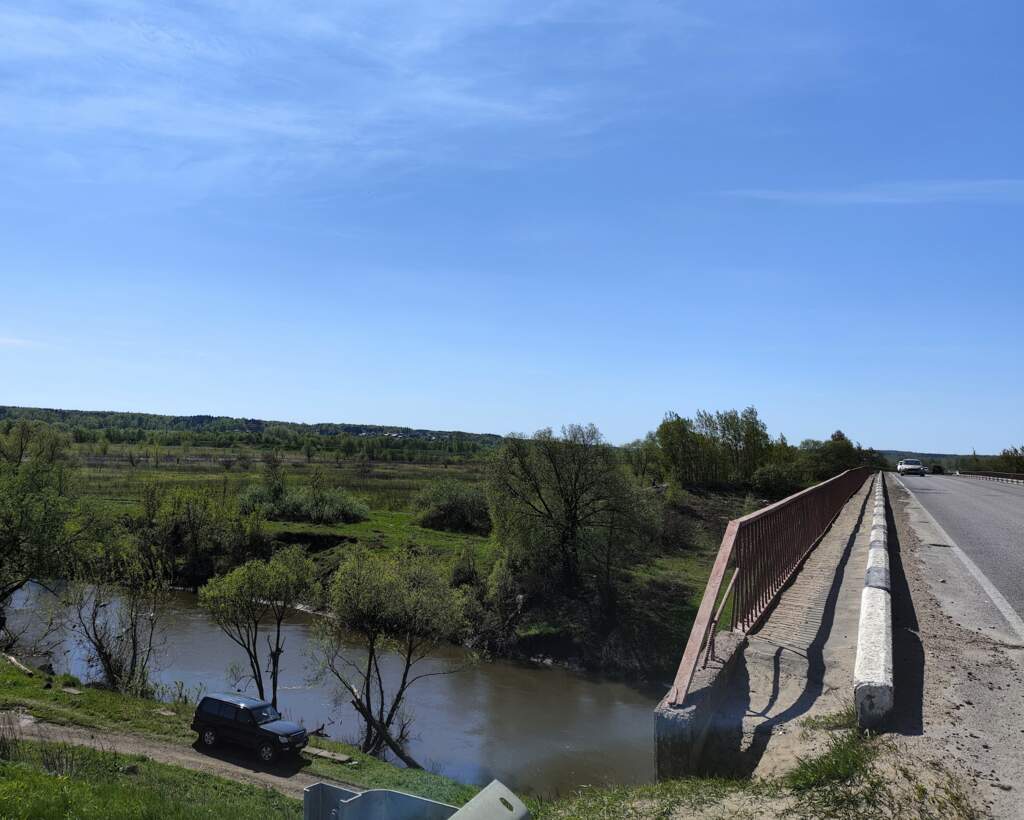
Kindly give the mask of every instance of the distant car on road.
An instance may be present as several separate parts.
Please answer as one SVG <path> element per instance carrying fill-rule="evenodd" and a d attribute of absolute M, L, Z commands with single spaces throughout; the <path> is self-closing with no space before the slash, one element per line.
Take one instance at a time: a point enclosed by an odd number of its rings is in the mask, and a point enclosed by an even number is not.
<path fill-rule="evenodd" d="M 198 705 L 194 715 L 191 728 L 198 733 L 200 745 L 210 749 L 223 741 L 253 749 L 262 762 L 269 763 L 275 760 L 279 754 L 287 752 L 297 754 L 308 742 L 307 731 L 297 724 L 283 719 L 275 707 L 268 702 L 235 694 L 211 694 L 203 698 Z"/>
<path fill-rule="evenodd" d="M 915 474 L 921 476 L 927 475 L 927 470 L 920 460 L 916 459 L 905 459 L 898 462 L 897 468 L 897 472 L 901 475 Z"/>

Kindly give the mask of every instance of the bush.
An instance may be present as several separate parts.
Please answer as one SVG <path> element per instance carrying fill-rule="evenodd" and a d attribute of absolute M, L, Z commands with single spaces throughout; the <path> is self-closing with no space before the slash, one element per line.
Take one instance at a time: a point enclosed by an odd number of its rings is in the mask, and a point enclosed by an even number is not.
<path fill-rule="evenodd" d="M 338 488 L 304 487 L 285 491 L 279 500 L 274 503 L 265 487 L 260 485 L 250 485 L 239 494 L 239 510 L 245 514 L 258 513 L 270 519 L 321 524 L 355 523 L 368 519 L 370 514 L 369 507 Z"/>
<path fill-rule="evenodd" d="M 481 535 L 488 535 L 492 527 L 485 494 L 481 488 L 451 479 L 441 479 L 426 486 L 413 498 L 413 507 L 417 521 L 421 526 L 432 529 Z"/>
<path fill-rule="evenodd" d="M 938 464 L 932 464 L 929 471 L 933 474 L 941 475 L 945 473 L 943 465 Z"/>
<path fill-rule="evenodd" d="M 772 500 L 778 500 L 794 493 L 802 488 L 797 469 L 791 465 L 770 463 L 757 468 L 753 475 L 753 484 L 758 493 Z"/>

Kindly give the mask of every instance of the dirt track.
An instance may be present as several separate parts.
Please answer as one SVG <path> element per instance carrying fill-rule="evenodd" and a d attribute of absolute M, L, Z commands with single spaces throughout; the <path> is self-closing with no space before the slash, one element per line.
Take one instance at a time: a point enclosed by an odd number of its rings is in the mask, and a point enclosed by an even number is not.
<path fill-rule="evenodd" d="M 192 747 L 152 739 L 132 734 L 115 733 L 82 727 L 48 724 L 21 714 L 19 723 L 25 739 L 39 739 L 65 742 L 123 754 L 142 755 L 155 761 L 204 772 L 247 784 L 271 788 L 290 797 L 302 800 L 304 788 L 328 778 L 308 774 L 302 770 L 310 761 L 303 759 L 283 760 L 270 766 L 261 766 L 252 753 L 244 749 L 221 746 L 209 754 Z"/>

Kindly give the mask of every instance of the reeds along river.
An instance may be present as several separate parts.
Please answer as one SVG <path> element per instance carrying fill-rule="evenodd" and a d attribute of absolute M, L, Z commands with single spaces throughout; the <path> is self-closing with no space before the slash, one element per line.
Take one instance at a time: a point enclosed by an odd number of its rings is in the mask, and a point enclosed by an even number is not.
<path fill-rule="evenodd" d="M 406 708 L 414 717 L 409 751 L 421 764 L 460 781 L 483 784 L 496 777 L 513 788 L 546 796 L 565 795 L 582 785 L 641 783 L 653 779 L 652 711 L 659 693 L 582 675 L 562 668 L 502 661 L 465 664 L 465 654 L 453 647 L 422 663 L 438 670 L 460 664 L 460 672 L 421 679 L 410 690 Z M 165 621 L 166 633 L 154 679 L 169 686 L 181 681 L 188 690 L 218 691 L 231 688 L 226 670 L 232 662 L 245 663 L 241 649 L 225 636 L 197 605 L 195 595 L 174 592 Z M 326 724 L 329 736 L 352 741 L 359 733 L 358 717 L 345 699 L 338 703 L 331 681 L 315 683 L 308 655 L 312 640 L 312 616 L 296 613 L 286 624 L 279 706 L 285 714 L 311 728 Z M 54 659 L 55 668 L 87 680 L 90 674 L 81 648 L 70 635 L 65 637 Z M 38 610 L 35 593 L 22 594 L 15 602 L 14 618 L 30 618 Z"/>

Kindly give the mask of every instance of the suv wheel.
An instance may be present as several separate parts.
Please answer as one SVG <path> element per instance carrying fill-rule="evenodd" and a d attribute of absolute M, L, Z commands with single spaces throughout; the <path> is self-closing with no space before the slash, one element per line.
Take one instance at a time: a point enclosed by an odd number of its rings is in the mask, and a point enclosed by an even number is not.
<path fill-rule="evenodd" d="M 201 742 L 204 747 L 210 748 L 216 745 L 218 738 L 216 730 L 211 727 L 204 727 L 200 733 L 200 738 Z"/>
<path fill-rule="evenodd" d="M 266 741 L 261 743 L 257 748 L 257 754 L 260 760 L 265 763 L 272 763 L 276 757 L 277 749 L 272 743 Z"/>

